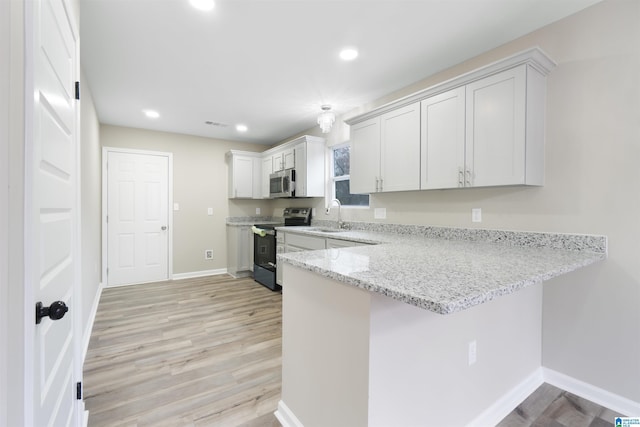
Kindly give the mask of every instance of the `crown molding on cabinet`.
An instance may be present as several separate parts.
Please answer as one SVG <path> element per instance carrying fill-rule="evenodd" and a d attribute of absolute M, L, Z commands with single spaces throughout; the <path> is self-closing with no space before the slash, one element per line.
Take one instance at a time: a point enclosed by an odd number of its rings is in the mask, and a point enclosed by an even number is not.
<path fill-rule="evenodd" d="M 457 87 L 459 87 L 488 76 L 494 74 L 513 68 L 522 64 L 526 64 L 536 69 L 545 77 L 557 64 L 543 50 L 536 46 L 505 58 L 430 87 L 411 94 L 389 103 L 385 104 L 366 113 L 344 120 L 349 125 L 353 125 L 413 103 L 418 102 L 430 97 Z"/>

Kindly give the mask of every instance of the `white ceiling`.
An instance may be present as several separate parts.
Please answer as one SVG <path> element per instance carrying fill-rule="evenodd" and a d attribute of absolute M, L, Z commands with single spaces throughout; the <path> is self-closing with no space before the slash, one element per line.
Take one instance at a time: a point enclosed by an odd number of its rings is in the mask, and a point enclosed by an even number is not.
<path fill-rule="evenodd" d="M 81 59 L 101 123 L 173 132 L 228 140 L 272 144 L 314 126 L 322 104 L 331 104 L 338 115 L 369 102 L 573 13 L 600 0 L 216 0 L 216 7 L 210 12 L 201 12 L 191 7 L 188 0 L 81 0 Z M 344 46 L 356 46 L 360 54 L 354 62 L 343 62 L 337 55 Z M 143 115 L 143 108 L 160 112 L 160 118 L 152 120 Z M 249 131 L 241 135 L 234 129 L 237 123 L 247 124 Z M 210 126 L 205 121 L 221 123 L 229 126 Z"/>

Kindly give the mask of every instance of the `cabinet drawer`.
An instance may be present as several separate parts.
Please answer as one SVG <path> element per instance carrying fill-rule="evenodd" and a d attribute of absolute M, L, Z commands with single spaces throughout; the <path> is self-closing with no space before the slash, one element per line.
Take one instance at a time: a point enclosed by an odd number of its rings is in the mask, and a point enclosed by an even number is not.
<path fill-rule="evenodd" d="M 287 233 L 285 238 L 286 246 L 294 246 L 302 249 L 313 250 L 321 249 L 325 249 L 326 246 L 324 238 L 304 235 L 289 233 Z"/>

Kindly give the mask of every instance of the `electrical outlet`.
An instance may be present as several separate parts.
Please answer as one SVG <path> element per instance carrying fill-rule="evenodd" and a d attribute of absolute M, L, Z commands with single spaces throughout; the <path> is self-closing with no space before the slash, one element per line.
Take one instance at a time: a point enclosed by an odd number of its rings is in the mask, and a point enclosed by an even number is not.
<path fill-rule="evenodd" d="M 468 365 L 471 366 L 475 364 L 477 360 L 477 345 L 476 340 L 472 340 L 474 341 L 469 342 L 468 353 Z"/>
<path fill-rule="evenodd" d="M 482 222 L 482 213 L 481 208 L 473 208 L 472 211 L 472 222 L 476 222 L 478 223 Z"/>
<path fill-rule="evenodd" d="M 375 208 L 374 211 L 374 219 L 386 219 L 386 208 Z"/>
<path fill-rule="evenodd" d="M 180 209 L 179 203 L 174 203 L 173 208 L 174 211 L 179 211 Z"/>
<path fill-rule="evenodd" d="M 207 249 L 209 250 L 205 250 L 205 260 L 213 260 L 213 250 L 211 249 Z"/>
<path fill-rule="evenodd" d="M 255 214 L 258 215 L 262 214 L 261 213 L 261 208 L 257 207 L 255 210 Z"/>

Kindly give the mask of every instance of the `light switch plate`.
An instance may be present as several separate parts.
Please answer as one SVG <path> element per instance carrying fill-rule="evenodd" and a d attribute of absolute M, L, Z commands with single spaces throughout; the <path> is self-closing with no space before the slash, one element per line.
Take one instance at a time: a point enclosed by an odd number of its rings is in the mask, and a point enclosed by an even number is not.
<path fill-rule="evenodd" d="M 180 210 L 179 203 L 174 203 L 173 208 L 174 211 L 178 211 Z"/>
<path fill-rule="evenodd" d="M 476 222 L 478 223 L 482 222 L 482 215 L 481 208 L 473 208 L 472 211 L 472 222 Z"/>
<path fill-rule="evenodd" d="M 386 208 L 375 208 L 374 211 L 374 219 L 386 219 Z"/>
<path fill-rule="evenodd" d="M 209 207 L 207 210 L 207 214 L 210 216 L 213 215 L 213 208 Z"/>
<path fill-rule="evenodd" d="M 255 214 L 258 215 L 262 214 L 261 213 L 261 208 L 257 207 L 255 210 Z"/>

